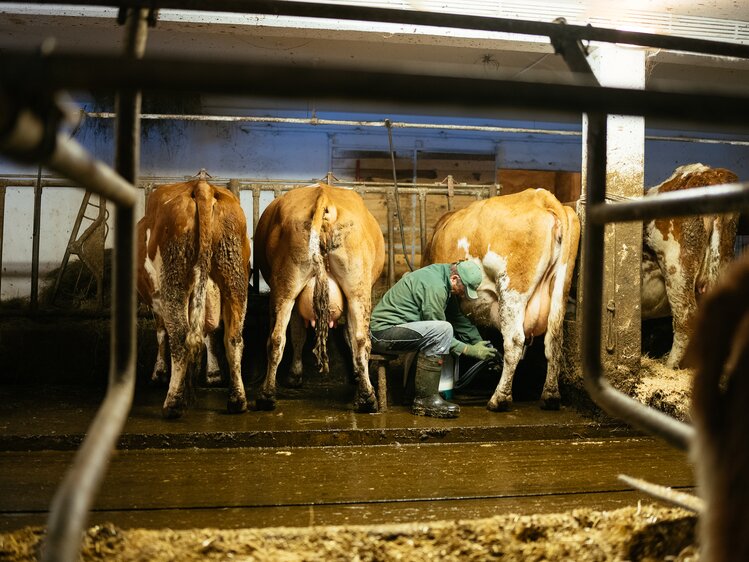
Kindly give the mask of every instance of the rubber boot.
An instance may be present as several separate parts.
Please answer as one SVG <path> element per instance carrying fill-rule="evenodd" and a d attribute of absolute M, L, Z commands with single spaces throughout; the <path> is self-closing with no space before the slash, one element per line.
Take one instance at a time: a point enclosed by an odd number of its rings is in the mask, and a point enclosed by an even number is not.
<path fill-rule="evenodd" d="M 443 400 L 439 394 L 438 390 L 441 374 L 440 358 L 429 358 L 419 353 L 416 366 L 415 379 L 415 396 L 411 412 L 415 415 L 422 415 L 440 418 L 457 418 L 461 409 L 458 405 Z"/>

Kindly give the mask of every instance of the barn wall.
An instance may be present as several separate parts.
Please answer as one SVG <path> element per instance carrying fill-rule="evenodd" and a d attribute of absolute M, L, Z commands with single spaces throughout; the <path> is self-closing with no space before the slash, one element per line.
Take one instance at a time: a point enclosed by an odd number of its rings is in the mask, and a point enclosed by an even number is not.
<path fill-rule="evenodd" d="M 357 159 L 361 179 L 391 181 L 387 130 L 383 127 L 353 127 L 168 120 L 142 121 L 141 172 L 143 176 L 190 177 L 205 167 L 213 176 L 308 181 L 324 177 L 329 170 L 342 180 L 356 180 Z M 579 136 L 431 129 L 392 129 L 399 181 L 442 182 L 449 172 L 459 182 L 506 184 L 506 193 L 530 186 L 552 187 L 563 201 L 577 198 L 582 149 Z M 2 264 L 2 299 L 28 298 L 30 287 L 33 189 L 8 187 L 6 198 Z M 645 185 L 655 185 L 667 177 L 677 165 L 696 161 L 730 168 L 749 180 L 749 147 L 647 140 L 646 149 Z M 82 196 L 81 189 L 46 188 L 43 195 L 40 272 L 43 277 L 60 264 Z M 317 114 L 317 118 L 382 121 L 388 116 L 392 121 L 501 126 L 505 127 L 580 130 L 576 123 L 466 119 L 458 120 L 442 116 L 390 115 L 327 112 Z M 87 119 L 74 137 L 97 158 L 111 165 L 114 158 L 113 119 Z M 227 115 L 240 114 L 309 117 L 315 113 L 308 111 L 238 109 L 211 100 L 210 111 Z M 415 244 L 413 225 L 416 219 L 416 197 L 402 200 L 411 256 L 418 265 L 420 250 Z M 18 173 L 36 177 L 37 169 L 0 158 L 0 177 Z M 446 201 L 430 199 L 427 223 L 430 227 L 446 207 Z M 242 204 L 248 217 L 252 217 L 252 199 L 249 193 L 242 193 Z M 385 209 L 383 201 L 372 203 L 377 218 L 384 219 Z M 397 258 L 397 271 L 405 271 L 403 258 Z M 271 200 L 271 194 L 263 194 L 261 209 Z M 414 157 L 417 163 L 417 173 L 413 173 Z M 194 111 L 200 107 L 182 108 Z"/>

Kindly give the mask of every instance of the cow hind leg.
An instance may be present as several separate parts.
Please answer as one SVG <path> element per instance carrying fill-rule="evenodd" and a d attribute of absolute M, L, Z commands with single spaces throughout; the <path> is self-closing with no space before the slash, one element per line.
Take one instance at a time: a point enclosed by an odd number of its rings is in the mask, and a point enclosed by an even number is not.
<path fill-rule="evenodd" d="M 218 335 L 216 331 L 214 331 L 204 337 L 204 341 L 206 350 L 206 385 L 212 387 L 220 386 L 223 381 L 219 359 L 217 355 L 218 345 Z"/>
<path fill-rule="evenodd" d="M 243 338 L 242 333 L 245 311 L 245 303 L 237 299 L 228 299 L 223 305 L 224 335 L 224 342 L 229 370 L 229 393 L 227 405 L 227 410 L 231 413 L 241 413 L 247 411 L 247 401 L 241 373 L 241 362 L 243 350 Z"/>
<path fill-rule="evenodd" d="M 541 408 L 549 410 L 559 410 L 561 401 L 558 382 L 562 364 L 563 336 L 564 328 L 563 324 L 568 290 L 566 283 L 566 268 L 563 268 L 557 275 L 554 281 L 553 292 L 551 296 L 551 303 L 544 342 L 547 365 L 547 373 L 541 396 Z"/>
<path fill-rule="evenodd" d="M 500 380 L 495 390 L 487 405 L 488 410 L 498 412 L 509 410 L 512 399 L 512 388 L 515 371 L 522 355 L 525 338 L 522 326 L 522 313 L 514 316 L 520 320 L 512 323 L 506 323 L 506 328 L 502 329 L 504 355 L 503 364 L 503 368 Z"/>
<path fill-rule="evenodd" d="M 256 405 L 259 410 L 274 410 L 276 405 L 276 378 L 278 366 L 282 358 L 286 342 L 286 331 L 295 303 L 294 299 L 273 299 L 273 324 L 267 344 L 267 354 L 268 360 L 266 376 L 257 398 Z"/>
<path fill-rule="evenodd" d="M 167 357 L 167 332 L 162 317 L 155 313 L 155 326 L 157 342 L 157 354 L 155 363 L 151 378 L 151 382 L 158 385 L 166 385 L 169 381 L 169 377 Z"/>
<path fill-rule="evenodd" d="M 185 344 L 187 333 L 187 325 L 186 321 L 182 322 L 167 323 L 167 331 L 169 335 L 171 358 L 171 373 L 167 395 L 162 408 L 162 416 L 168 419 L 173 419 L 181 417 L 185 411 L 187 400 L 186 377 L 190 362 L 190 355 Z"/>
<path fill-rule="evenodd" d="M 562 337 L 563 327 L 562 323 L 563 317 L 561 314 L 559 320 L 550 318 L 544 340 L 545 352 L 547 360 L 547 372 L 545 381 L 541 396 L 541 401 L 540 405 L 542 409 L 551 410 L 560 410 L 561 398 L 558 381 L 561 369 L 562 357 Z"/>
<path fill-rule="evenodd" d="M 348 341 L 352 351 L 354 371 L 357 382 L 357 390 L 354 402 L 354 409 L 361 413 L 372 413 L 378 411 L 377 399 L 369 375 L 369 358 L 371 350 L 371 342 L 369 338 L 369 323 L 370 305 L 357 298 L 349 298 L 347 310 L 347 325 Z"/>
<path fill-rule="evenodd" d="M 306 337 L 306 330 L 303 319 L 295 309 L 291 316 L 289 326 L 290 330 L 292 354 L 292 363 L 289 375 L 286 381 L 287 386 L 294 388 L 298 388 L 302 386 L 303 368 L 302 356 L 303 348 Z"/>

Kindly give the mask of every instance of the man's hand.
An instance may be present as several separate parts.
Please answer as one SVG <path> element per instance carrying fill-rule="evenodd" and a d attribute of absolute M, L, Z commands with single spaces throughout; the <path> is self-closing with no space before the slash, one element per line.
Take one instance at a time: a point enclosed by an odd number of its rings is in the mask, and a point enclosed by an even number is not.
<path fill-rule="evenodd" d="M 478 359 L 482 361 L 488 359 L 498 357 L 498 350 L 492 346 L 489 341 L 481 341 L 474 344 L 470 344 L 466 346 L 463 352 L 464 355 Z"/>

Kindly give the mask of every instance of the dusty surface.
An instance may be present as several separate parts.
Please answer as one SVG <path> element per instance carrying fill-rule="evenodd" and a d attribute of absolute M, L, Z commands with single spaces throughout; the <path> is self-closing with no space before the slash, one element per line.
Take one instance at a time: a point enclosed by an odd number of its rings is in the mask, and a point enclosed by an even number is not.
<path fill-rule="evenodd" d="M 689 512 L 652 505 L 645 505 L 610 511 L 577 510 L 559 514 L 521 516 L 504 515 L 486 519 L 401 525 L 224 530 L 208 529 L 181 530 L 122 530 L 110 525 L 92 527 L 86 532 L 81 560 L 154 561 L 240 560 L 251 561 L 424 560 L 456 561 L 497 559 L 527 561 L 639 561 L 658 560 L 695 561 L 698 557 L 694 540 L 696 519 Z M 0 534 L 0 561 L 28 561 L 37 559 L 44 532 L 39 528 L 25 528 L 14 533 Z"/>

